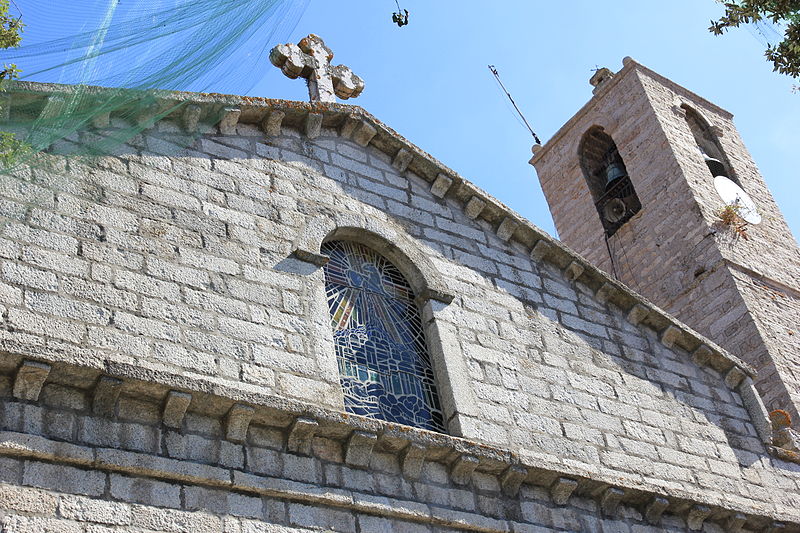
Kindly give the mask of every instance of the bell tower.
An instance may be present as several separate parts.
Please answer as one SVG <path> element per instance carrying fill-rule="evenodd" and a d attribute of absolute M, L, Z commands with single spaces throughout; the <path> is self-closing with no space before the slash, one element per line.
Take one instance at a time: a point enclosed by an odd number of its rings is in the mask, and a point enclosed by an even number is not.
<path fill-rule="evenodd" d="M 570 248 L 757 369 L 757 386 L 769 409 L 787 409 L 797 428 L 800 405 L 800 250 L 763 179 L 743 143 L 728 112 L 627 57 L 618 73 L 602 68 L 592 77 L 593 97 L 543 146 L 535 145 L 532 159 L 561 240 Z"/>

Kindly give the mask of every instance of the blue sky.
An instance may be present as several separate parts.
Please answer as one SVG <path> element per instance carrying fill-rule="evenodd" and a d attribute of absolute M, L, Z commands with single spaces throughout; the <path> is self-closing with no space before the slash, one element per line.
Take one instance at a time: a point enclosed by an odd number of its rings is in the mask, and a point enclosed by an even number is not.
<path fill-rule="evenodd" d="M 592 96 L 588 80 L 597 65 L 617 70 L 627 55 L 734 113 L 737 126 L 796 236 L 800 234 L 796 170 L 800 132 L 800 94 L 792 94 L 793 80 L 773 72 L 763 56 L 763 45 L 744 28 L 722 37 L 713 37 L 706 28 L 723 10 L 714 0 L 640 0 L 547 2 L 536 0 L 463 1 L 439 0 L 401 0 L 400 5 L 412 12 L 409 26 L 399 29 L 390 22 L 395 0 L 312 0 L 290 36 L 285 31 L 277 40 L 295 42 L 309 33 L 321 35 L 336 54 L 335 62 L 348 65 L 367 82 L 364 94 L 350 103 L 360 105 L 401 134 L 550 233 L 555 231 L 533 168 L 528 163 L 532 138 L 519 123 L 486 67 L 494 64 L 541 139 L 546 140 Z M 16 0 L 26 15 L 29 42 L 41 40 L 55 28 L 67 36 L 98 14 L 108 0 L 75 0 L 85 12 L 73 11 L 68 18 L 44 7 L 40 0 Z M 288 80 L 265 60 L 262 72 L 241 73 L 242 78 L 255 77 L 238 91 L 268 97 L 305 100 L 308 96 L 303 82 Z M 254 52 L 262 53 L 278 42 L 266 39 L 253 43 Z"/>

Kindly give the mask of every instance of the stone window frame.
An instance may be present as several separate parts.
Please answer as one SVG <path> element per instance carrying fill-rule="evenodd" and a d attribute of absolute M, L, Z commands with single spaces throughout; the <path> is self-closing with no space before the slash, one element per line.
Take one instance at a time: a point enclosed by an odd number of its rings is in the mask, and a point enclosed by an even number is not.
<path fill-rule="evenodd" d="M 675 110 L 678 115 L 682 117 L 689 134 L 700 147 L 697 136 L 691 124 L 691 120 L 695 120 L 703 136 L 706 143 L 710 143 L 711 151 L 717 153 L 708 153 L 709 144 L 707 144 L 703 147 L 708 155 L 721 161 L 725 168 L 728 174 L 728 178 L 741 187 L 743 187 L 740 179 L 719 139 L 723 136 L 723 131 L 720 127 L 713 126 L 706 116 L 696 107 L 685 101 L 680 100 L 675 106 Z M 705 162 L 700 163 L 705 167 Z"/>
<path fill-rule="evenodd" d="M 367 246 L 387 259 L 398 269 L 411 286 L 422 319 L 427 348 L 431 359 L 447 434 L 463 438 L 465 428 L 470 427 L 468 418 L 476 419 L 479 415 L 478 405 L 471 384 L 465 358 L 461 350 L 455 326 L 449 316 L 448 307 L 455 297 L 447 287 L 443 277 L 423 250 L 423 246 L 407 235 L 403 229 L 388 221 L 375 221 L 355 214 L 342 213 L 329 216 L 320 216 L 309 221 L 294 244 L 293 258 L 322 267 L 329 259 L 320 252 L 323 243 L 331 241 L 350 241 Z M 327 302 L 323 301 L 318 304 L 324 307 L 328 316 Z M 338 378 L 338 367 L 334 366 L 332 370 Z M 331 361 L 335 361 L 335 354 L 330 354 Z"/>

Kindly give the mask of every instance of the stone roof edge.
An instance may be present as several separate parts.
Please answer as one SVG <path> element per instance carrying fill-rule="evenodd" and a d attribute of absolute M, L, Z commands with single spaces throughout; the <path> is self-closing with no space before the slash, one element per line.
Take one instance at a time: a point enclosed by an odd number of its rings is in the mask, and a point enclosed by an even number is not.
<path fill-rule="evenodd" d="M 145 368 L 137 364 L 86 359 L 80 364 L 68 360 L 67 354 L 59 350 L 48 355 L 46 350 L 31 355 L 19 354 L 24 345 L 0 342 L 0 348 L 22 359 L 11 375 L 13 395 L 17 400 L 37 402 L 46 381 L 69 383 L 88 392 L 93 416 L 114 417 L 118 398 L 124 393 L 162 403 L 161 423 L 170 428 L 180 428 L 188 408 L 221 421 L 223 439 L 236 443 L 245 442 L 250 423 L 282 428 L 286 433 L 286 451 L 308 456 L 314 435 L 323 435 L 342 443 L 346 464 L 356 468 L 368 468 L 373 447 L 382 438 L 398 456 L 403 477 L 417 480 L 426 459 L 446 465 L 453 484 L 467 485 L 475 469 L 497 477 L 502 491 L 508 496 L 516 497 L 522 482 L 547 488 L 555 505 L 564 505 L 573 493 L 598 500 L 605 513 L 607 500 L 643 508 L 656 525 L 667 508 L 690 523 L 703 520 L 723 521 L 735 518 L 743 523 L 750 519 L 783 529 L 790 525 L 800 532 L 800 518 L 776 516 L 777 508 L 740 499 L 713 498 L 694 490 L 675 487 L 666 488 L 634 479 L 622 479 L 617 471 L 589 465 L 558 463 L 541 454 L 517 453 L 492 445 L 343 412 L 253 390 L 248 391 L 205 376 L 177 374 L 166 368 Z M 249 491 L 260 486 L 259 476 L 241 473 L 234 468 L 207 467 L 191 469 L 180 467 L 183 459 L 152 460 L 156 456 L 124 450 L 108 450 L 55 441 L 43 437 L 5 431 L 0 433 L 0 454 L 44 460 L 72 461 L 81 466 L 163 479 L 212 485 Z M 236 486 L 237 473 L 251 478 L 251 484 Z M 289 498 L 298 496 L 287 490 Z"/>
<path fill-rule="evenodd" d="M 612 303 L 626 313 L 630 322 L 637 326 L 646 326 L 658 332 L 663 344 L 671 349 L 677 346 L 690 353 L 695 364 L 711 367 L 725 376 L 725 381 L 731 389 L 736 389 L 748 378 L 755 378 L 756 372 L 752 367 L 597 268 L 575 252 L 486 192 L 482 190 L 384 124 L 361 107 L 335 103 L 313 103 L 231 95 L 164 91 L 156 91 L 157 99 L 175 110 L 163 118 L 183 119 L 186 108 L 194 105 L 214 108 L 202 111 L 222 128 L 234 134 L 237 122 L 260 124 L 268 136 L 279 135 L 281 126 L 298 128 L 309 138 L 316 138 L 324 127 L 338 129 L 339 135 L 352 140 L 363 147 L 371 146 L 387 155 L 398 172 L 410 171 L 431 183 L 431 192 L 437 197 L 451 199 L 460 203 L 470 219 L 483 219 L 493 225 L 499 238 L 504 241 L 515 240 L 528 249 L 532 260 L 551 263 L 560 269 L 567 280 L 581 282 L 594 292 L 595 298 L 603 304 Z M 7 85 L 7 94 L 26 93 L 46 98 L 55 94 L 69 95 L 76 92 L 76 86 L 30 82 L 14 82 Z M 764 426 L 763 406 L 750 412 L 757 428 Z M 81 87 L 83 92 L 94 94 L 117 90 L 98 87 Z M 638 64 L 630 59 L 623 70 L 638 68 Z M 607 84 L 618 82 L 619 75 L 611 79 Z M 170 105 L 174 103 L 185 103 L 182 107 Z M 150 110 L 155 116 L 159 110 Z"/>
<path fill-rule="evenodd" d="M 732 113 L 660 74 L 641 64 L 628 56 L 623 59 L 623 68 L 616 72 L 614 76 L 600 86 L 589 100 L 563 125 L 542 145 L 534 145 L 534 154 L 529 162 L 533 165 L 545 155 L 555 145 L 557 140 L 564 136 L 582 117 L 588 113 L 597 100 L 601 98 L 631 72 L 642 72 L 674 90 L 675 92 L 685 94 L 706 106 L 729 118 L 733 117 Z"/>

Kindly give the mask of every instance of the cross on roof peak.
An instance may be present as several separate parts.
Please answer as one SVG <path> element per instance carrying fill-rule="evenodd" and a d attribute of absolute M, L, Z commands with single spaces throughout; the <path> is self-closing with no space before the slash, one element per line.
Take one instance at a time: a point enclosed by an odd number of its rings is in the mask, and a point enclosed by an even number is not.
<path fill-rule="evenodd" d="M 275 66 L 280 68 L 286 76 L 292 79 L 302 77 L 308 80 L 309 95 L 311 102 L 336 102 L 336 96 L 343 99 L 354 98 L 360 95 L 364 88 L 364 82 L 360 77 L 354 74 L 350 68 L 343 65 L 333 66 L 331 64 L 334 54 L 319 36 L 311 33 L 297 44 L 282 44 L 274 47 L 270 53 L 270 60 Z"/>

